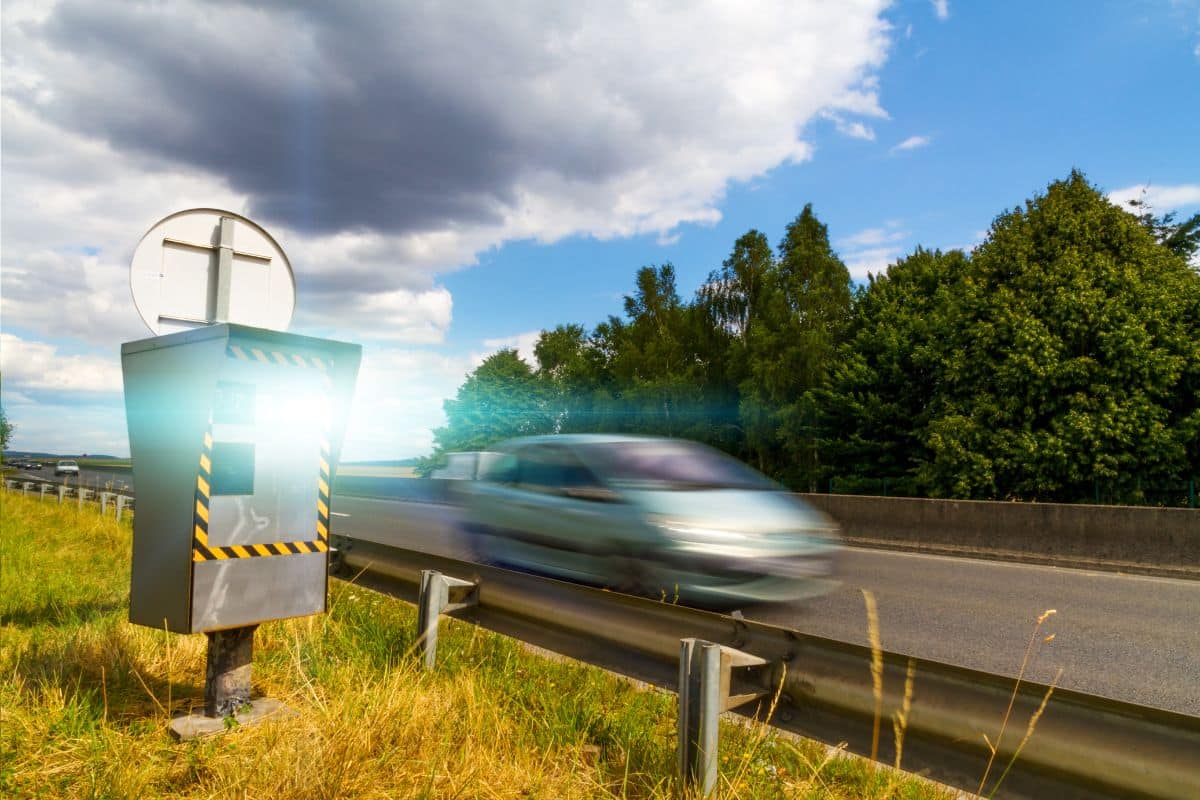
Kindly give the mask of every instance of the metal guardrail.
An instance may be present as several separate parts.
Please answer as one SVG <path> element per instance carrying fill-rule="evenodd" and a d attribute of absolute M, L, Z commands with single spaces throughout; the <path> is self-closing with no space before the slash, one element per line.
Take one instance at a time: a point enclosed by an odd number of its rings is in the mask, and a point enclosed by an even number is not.
<path fill-rule="evenodd" d="M 121 520 L 126 512 L 134 509 L 134 496 L 123 492 L 100 489 L 86 486 L 70 485 L 40 478 L 3 478 L 3 485 L 5 489 L 28 496 L 36 496 L 40 501 L 52 496 L 61 505 L 69 498 L 73 499 L 80 510 L 86 502 L 98 504 L 100 515 L 108 514 L 110 505 L 117 521 Z"/>
<path fill-rule="evenodd" d="M 755 686 L 727 686 L 727 692 L 752 697 L 780 693 L 781 701 L 771 725 L 869 755 L 877 705 L 871 677 L 871 649 L 774 626 L 360 540 L 334 536 L 340 576 L 415 601 L 426 569 L 473 584 L 471 603 L 455 603 L 454 616 L 550 650 L 677 692 L 679 683 L 681 639 L 699 639 L 763 659 L 768 666 L 753 671 Z M 1037 684 L 1009 678 L 885 651 L 883 661 L 881 762 L 893 763 L 890 720 L 903 707 L 905 679 L 911 664 L 916 673 L 903 743 L 903 768 L 974 792 L 990 757 L 986 736 L 993 741 L 1012 698 L 1012 721 L 997 746 L 996 763 L 1004 766 L 1019 748 L 1019 757 L 1004 780 L 999 797 L 1200 797 L 1200 718 L 1117 701 L 1060 688 L 1055 690 L 1023 748 L 1026 723 L 1038 710 L 1049 687 Z"/>

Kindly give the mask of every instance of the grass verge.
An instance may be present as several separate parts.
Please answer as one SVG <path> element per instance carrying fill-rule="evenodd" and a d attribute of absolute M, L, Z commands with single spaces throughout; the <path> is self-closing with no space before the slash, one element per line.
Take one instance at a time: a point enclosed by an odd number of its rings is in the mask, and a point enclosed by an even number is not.
<path fill-rule="evenodd" d="M 263 624 L 255 637 L 254 692 L 282 700 L 299 713 L 292 718 L 236 730 L 210 739 L 177 744 L 166 734 L 169 717 L 202 706 L 205 636 L 179 636 L 126 622 L 131 529 L 95 512 L 5 493 L 0 498 L 0 793 L 4 797 L 133 798 L 149 797 L 390 798 L 670 798 L 674 789 L 675 695 L 642 689 L 598 669 L 535 656 L 517 642 L 449 620 L 439 641 L 439 669 L 426 674 L 411 654 L 416 613 L 406 603 L 342 582 L 332 582 L 329 614 Z M 943 798 L 949 795 L 931 784 L 855 759 L 835 757 L 817 743 L 794 742 L 764 725 L 722 727 L 721 797 L 740 798 Z"/>

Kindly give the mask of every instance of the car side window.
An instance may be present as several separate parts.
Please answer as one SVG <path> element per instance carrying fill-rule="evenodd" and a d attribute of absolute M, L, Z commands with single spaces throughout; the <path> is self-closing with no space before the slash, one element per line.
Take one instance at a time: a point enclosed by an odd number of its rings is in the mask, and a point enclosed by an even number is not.
<path fill-rule="evenodd" d="M 567 448 L 554 446 L 528 448 L 521 453 L 518 482 L 521 488 L 533 491 L 562 494 L 565 490 L 598 486 L 597 480 L 588 468 Z"/>
<path fill-rule="evenodd" d="M 511 484 L 517 482 L 518 472 L 518 455 L 510 453 L 506 453 L 493 461 L 488 467 L 483 477 L 485 481 L 503 484 Z"/>

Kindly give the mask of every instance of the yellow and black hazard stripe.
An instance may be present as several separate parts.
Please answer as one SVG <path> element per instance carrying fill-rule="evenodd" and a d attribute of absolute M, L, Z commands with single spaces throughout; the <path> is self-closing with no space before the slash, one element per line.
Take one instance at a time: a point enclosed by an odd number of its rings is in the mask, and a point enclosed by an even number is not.
<path fill-rule="evenodd" d="M 326 372 L 332 365 L 331 361 L 314 356 L 309 356 L 297 353 L 289 353 L 273 350 L 267 350 L 257 347 L 228 344 L 226 350 L 226 355 L 231 358 L 247 361 L 256 361 L 265 364 L 306 368 L 313 368 Z"/>
<path fill-rule="evenodd" d="M 328 552 L 330 456 L 328 436 L 322 438 L 319 468 L 316 536 L 315 540 L 220 546 L 211 545 L 208 540 L 209 520 L 209 503 L 211 491 L 212 449 L 213 441 L 211 432 L 206 432 L 200 457 L 195 495 L 194 526 L 192 560 L 196 562 Z"/>
<path fill-rule="evenodd" d="M 328 547 L 330 510 L 329 512 L 330 500 L 330 446 L 327 433 L 321 438 L 320 471 L 318 482 L 317 517 L 317 541 L 325 551 Z"/>

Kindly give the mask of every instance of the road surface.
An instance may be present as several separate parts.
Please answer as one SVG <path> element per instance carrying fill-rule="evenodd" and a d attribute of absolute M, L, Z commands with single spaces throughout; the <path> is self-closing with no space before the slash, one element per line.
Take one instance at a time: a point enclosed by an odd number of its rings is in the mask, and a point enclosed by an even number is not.
<path fill-rule="evenodd" d="M 878 602 L 883 649 L 1015 677 L 1038 616 L 1048 609 L 1057 610 L 1042 627 L 1039 638 L 1054 633 L 1054 640 L 1040 644 L 1026 676 L 1048 684 L 1061 666 L 1063 687 L 1200 716 L 1200 582 L 855 548 L 844 550 L 839 565 L 840 589 L 824 597 L 795 604 L 749 606 L 741 611 L 748 618 L 847 642 L 868 644 L 862 589 L 873 592 Z M 333 533 L 461 559 L 471 559 L 469 544 L 459 538 L 455 528 L 456 510 L 448 506 L 346 497 L 333 498 Z"/>

